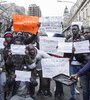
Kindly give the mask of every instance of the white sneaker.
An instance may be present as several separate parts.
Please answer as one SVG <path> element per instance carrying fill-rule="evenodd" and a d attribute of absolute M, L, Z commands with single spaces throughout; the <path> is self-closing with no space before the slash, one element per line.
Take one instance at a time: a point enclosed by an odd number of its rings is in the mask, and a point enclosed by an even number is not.
<path fill-rule="evenodd" d="M 76 94 L 80 94 L 80 93 L 75 87 Z"/>

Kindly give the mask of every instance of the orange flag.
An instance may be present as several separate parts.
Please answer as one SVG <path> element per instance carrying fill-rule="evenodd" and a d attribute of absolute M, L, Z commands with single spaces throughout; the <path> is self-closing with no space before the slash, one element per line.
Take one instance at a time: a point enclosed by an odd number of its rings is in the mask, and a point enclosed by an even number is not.
<path fill-rule="evenodd" d="M 14 32 L 29 32 L 33 34 L 37 34 L 38 30 L 39 21 L 39 17 L 35 16 L 30 16 L 22 15 L 14 14 L 13 16 L 12 14 L 13 22 L 13 26 Z"/>

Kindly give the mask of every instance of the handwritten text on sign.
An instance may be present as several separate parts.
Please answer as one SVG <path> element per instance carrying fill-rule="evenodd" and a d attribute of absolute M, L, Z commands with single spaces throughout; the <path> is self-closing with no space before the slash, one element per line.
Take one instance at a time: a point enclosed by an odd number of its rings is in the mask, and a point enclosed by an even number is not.
<path fill-rule="evenodd" d="M 11 17 L 13 17 L 13 28 L 15 32 L 29 32 L 33 34 L 36 34 L 38 30 L 39 18 L 40 17 L 32 16 L 20 15 L 16 14 L 15 16 L 15 14 Z"/>
<path fill-rule="evenodd" d="M 40 30 L 44 30 L 43 29 L 47 32 L 52 32 L 56 33 L 54 32 L 62 33 L 62 18 L 59 16 L 55 17 L 53 16 L 51 17 L 47 16 L 45 17 L 41 17 L 40 21 L 41 19 L 41 23 Z"/>
<path fill-rule="evenodd" d="M 31 72 L 27 71 L 20 71 L 16 70 L 15 73 L 16 77 L 16 81 L 25 81 L 23 82 L 27 81 L 30 82 L 31 74 Z"/>
<path fill-rule="evenodd" d="M 58 42 L 62 42 L 61 43 L 65 41 L 65 38 L 61 38 L 53 37 L 40 37 L 40 49 L 48 53 L 55 54 L 61 56 L 63 56 L 63 53 L 61 52 L 57 52 L 58 44 Z"/>
<path fill-rule="evenodd" d="M 42 65 L 42 67 L 43 77 L 48 78 L 52 78 L 57 75 L 60 74 L 64 74 L 69 76 L 69 59 L 67 58 L 45 58 L 47 59 L 42 59 L 41 63 Z"/>
<path fill-rule="evenodd" d="M 16 45 L 12 44 L 11 47 L 11 51 L 13 55 L 17 54 L 21 55 L 25 55 L 25 45 Z"/>
<path fill-rule="evenodd" d="M 4 44 L 3 46 L 5 39 L 4 38 L 0 38 L 0 49 L 3 49 L 4 48 Z"/>
<path fill-rule="evenodd" d="M 89 47 L 89 41 L 87 40 L 84 41 L 76 42 L 71 43 L 73 42 L 62 42 L 64 43 L 59 42 L 58 46 L 58 50 L 56 51 L 61 52 L 68 53 L 72 53 L 72 47 L 76 48 L 75 49 L 75 52 L 76 54 L 81 53 L 86 53 L 90 52 Z"/>

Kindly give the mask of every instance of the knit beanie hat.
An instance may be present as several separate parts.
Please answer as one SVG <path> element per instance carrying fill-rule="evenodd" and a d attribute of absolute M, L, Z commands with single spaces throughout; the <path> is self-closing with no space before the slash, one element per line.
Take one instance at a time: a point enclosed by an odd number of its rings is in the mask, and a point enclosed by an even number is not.
<path fill-rule="evenodd" d="M 4 38 L 7 37 L 13 37 L 13 35 L 11 31 L 7 31 L 6 33 L 5 31 Z"/>

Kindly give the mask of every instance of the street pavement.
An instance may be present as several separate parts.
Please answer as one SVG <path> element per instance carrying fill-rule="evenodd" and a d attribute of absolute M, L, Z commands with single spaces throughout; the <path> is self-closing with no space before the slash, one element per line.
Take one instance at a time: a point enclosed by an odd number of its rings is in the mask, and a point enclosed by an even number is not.
<path fill-rule="evenodd" d="M 54 97 L 55 83 L 54 81 L 51 81 L 51 87 L 52 97 L 45 96 L 41 95 L 37 96 L 36 94 L 35 99 L 35 100 L 69 100 L 70 96 L 70 87 L 68 86 L 63 85 L 64 89 L 64 97 L 62 99 L 60 98 L 56 98 Z M 78 87 L 78 89 L 80 92 L 80 94 L 77 94 L 77 99 L 75 100 L 83 100 L 82 97 L 82 89 Z M 38 86 L 36 89 L 36 93 L 38 90 Z"/>

